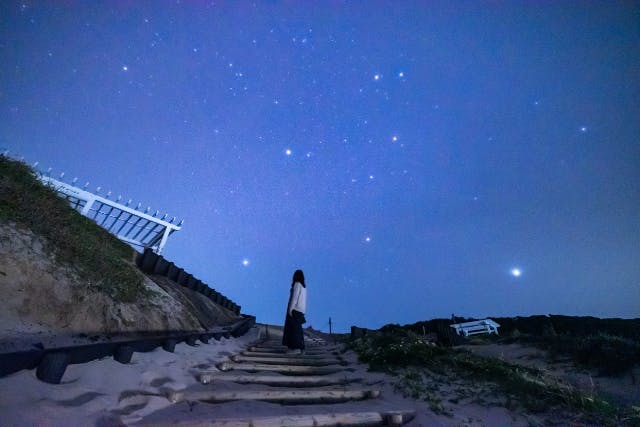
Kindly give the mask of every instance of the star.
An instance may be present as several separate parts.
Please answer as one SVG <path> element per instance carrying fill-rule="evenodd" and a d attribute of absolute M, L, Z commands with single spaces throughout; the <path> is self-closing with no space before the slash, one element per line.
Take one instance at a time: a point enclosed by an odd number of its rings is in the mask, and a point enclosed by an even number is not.
<path fill-rule="evenodd" d="M 586 133 L 587 132 L 587 128 L 586 126 L 582 126 L 580 129 L 580 130 L 582 133 Z"/>
<path fill-rule="evenodd" d="M 403 78 L 404 76 L 404 71 L 403 73 L 402 71 L 398 73 L 398 77 Z"/>
<path fill-rule="evenodd" d="M 127 65 L 123 65 L 122 67 L 122 71 L 126 72 L 127 70 L 128 72 L 128 67 Z"/>
<path fill-rule="evenodd" d="M 290 149 L 286 149 L 285 151 L 285 155 L 290 156 L 292 154 L 292 150 Z"/>
<path fill-rule="evenodd" d="M 379 74 L 375 74 L 374 77 L 373 77 L 375 81 L 377 81 L 381 79 L 381 75 Z"/>
<path fill-rule="evenodd" d="M 397 142 L 398 140 L 398 136 L 394 135 L 393 137 L 392 135 L 392 142 Z"/>
<path fill-rule="evenodd" d="M 250 262 L 249 260 L 245 258 L 244 260 L 243 258 L 242 265 L 245 267 L 249 266 Z"/>
<path fill-rule="evenodd" d="M 366 243 L 370 243 L 372 240 L 373 239 L 369 236 L 366 236 L 364 240 L 365 240 Z"/>
<path fill-rule="evenodd" d="M 512 276 L 516 277 L 520 277 L 522 273 L 522 272 L 519 268 L 515 267 L 517 268 L 512 268 L 510 272 Z"/>

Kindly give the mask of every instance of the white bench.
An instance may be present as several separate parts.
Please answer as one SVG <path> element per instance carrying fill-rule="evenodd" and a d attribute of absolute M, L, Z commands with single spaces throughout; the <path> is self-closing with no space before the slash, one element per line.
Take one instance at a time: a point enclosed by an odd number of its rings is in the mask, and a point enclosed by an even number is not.
<path fill-rule="evenodd" d="M 466 336 L 484 333 L 493 333 L 498 334 L 498 328 L 500 325 L 494 321 L 490 319 L 485 319 L 481 320 L 454 324 L 450 325 L 450 326 L 455 329 L 458 335 Z"/>

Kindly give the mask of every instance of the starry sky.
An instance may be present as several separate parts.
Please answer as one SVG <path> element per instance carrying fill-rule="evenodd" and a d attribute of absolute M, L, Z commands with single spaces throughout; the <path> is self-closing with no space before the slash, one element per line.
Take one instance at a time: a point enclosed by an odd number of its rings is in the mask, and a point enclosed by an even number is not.
<path fill-rule="evenodd" d="M 282 324 L 292 275 L 296 268 L 305 270 L 309 294 L 307 324 L 327 331 L 330 316 L 335 331 L 347 331 L 350 325 L 376 328 L 388 323 L 409 323 L 434 317 L 551 314 L 640 317 L 640 8 L 639 2 L 323 1 L 319 2 L 124 1 L 2 1 L 0 10 L 0 148 L 52 172 L 101 189 L 184 220 L 183 229 L 170 238 L 163 255 L 235 301 L 260 321 Z"/>

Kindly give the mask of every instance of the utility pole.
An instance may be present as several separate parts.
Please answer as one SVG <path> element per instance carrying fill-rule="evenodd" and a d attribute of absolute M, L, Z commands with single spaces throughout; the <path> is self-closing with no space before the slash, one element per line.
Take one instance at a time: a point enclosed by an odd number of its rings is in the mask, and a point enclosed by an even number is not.
<path fill-rule="evenodd" d="M 332 321 L 330 317 L 329 319 L 329 332 L 331 336 L 332 334 Z"/>

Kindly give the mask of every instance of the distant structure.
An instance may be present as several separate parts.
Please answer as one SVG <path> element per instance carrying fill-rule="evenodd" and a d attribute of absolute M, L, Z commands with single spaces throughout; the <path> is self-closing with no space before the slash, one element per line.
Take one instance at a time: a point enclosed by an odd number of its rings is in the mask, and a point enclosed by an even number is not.
<path fill-rule="evenodd" d="M 500 325 L 491 319 L 485 319 L 481 320 L 467 322 L 452 324 L 449 327 L 454 328 L 458 335 L 461 335 L 466 337 L 470 335 L 481 334 L 481 333 L 498 334 L 498 329 Z"/>
<path fill-rule="evenodd" d="M 183 222 L 174 225 L 175 217 L 166 222 L 167 213 L 161 218 L 157 218 L 158 210 L 150 216 L 148 207 L 144 212 L 138 210 L 140 203 L 135 209 L 128 206 L 131 200 L 125 204 L 119 203 L 120 197 L 115 201 L 108 199 L 110 192 L 106 198 L 45 175 L 41 175 L 39 180 L 55 189 L 60 196 L 68 200 L 71 206 L 83 215 L 88 217 L 126 243 L 143 248 L 151 248 L 155 253 L 160 254 L 167 242 L 169 236 L 173 233 L 180 230 Z"/>

